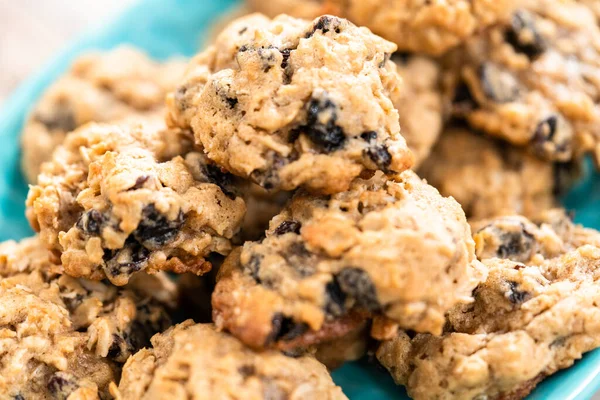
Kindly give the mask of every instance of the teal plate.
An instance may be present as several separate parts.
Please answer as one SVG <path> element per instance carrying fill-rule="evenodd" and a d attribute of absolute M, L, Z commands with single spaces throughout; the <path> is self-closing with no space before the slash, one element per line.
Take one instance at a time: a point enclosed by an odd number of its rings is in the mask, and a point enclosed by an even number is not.
<path fill-rule="evenodd" d="M 176 55 L 192 55 L 196 52 L 212 23 L 225 12 L 236 5 L 237 0 L 141 0 L 111 23 L 87 34 L 63 52 L 19 88 L 0 111 L 0 214 L 0 240 L 18 239 L 32 234 L 24 216 L 24 201 L 26 197 L 27 187 L 20 173 L 19 162 L 20 151 L 18 137 L 28 110 L 44 89 L 66 69 L 75 56 L 85 50 L 94 49 L 108 49 L 125 42 L 143 49 L 154 58 L 161 59 Z M 589 353 L 572 367 L 545 380 L 527 399 L 576 400 L 588 399 L 600 389 L 600 349 Z M 387 374 L 364 361 L 348 364 L 333 374 L 335 380 L 343 389 L 350 399 L 372 400 L 385 399 L 407 399 L 405 391 L 400 387 L 395 386 Z M 564 199 L 564 204 L 570 209 L 575 211 L 577 221 L 591 227 L 600 228 L 600 178 L 588 165 L 585 180 Z"/>

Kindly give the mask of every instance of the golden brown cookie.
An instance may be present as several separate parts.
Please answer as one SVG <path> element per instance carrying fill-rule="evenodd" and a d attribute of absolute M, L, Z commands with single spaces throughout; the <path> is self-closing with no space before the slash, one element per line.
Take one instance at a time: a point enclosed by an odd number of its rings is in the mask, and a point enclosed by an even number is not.
<path fill-rule="evenodd" d="M 519 214 L 527 216 L 534 216 L 547 209 L 551 208 L 557 204 L 557 196 L 567 190 L 579 174 L 578 163 L 553 163 L 544 161 L 504 142 L 488 138 L 462 127 L 450 127 L 444 131 L 429 157 L 419 169 L 419 174 L 444 195 L 454 197 L 462 206 L 468 218 L 474 220 L 506 214 Z"/>
<path fill-rule="evenodd" d="M 137 50 L 127 47 L 120 47 L 105 53 L 92 53 L 84 55 L 75 60 L 67 73 L 49 87 L 31 111 L 22 133 L 22 166 L 26 179 L 31 183 L 35 183 L 42 163 L 51 159 L 52 152 L 64 139 L 67 133 L 88 122 L 110 122 L 138 115 L 158 114 L 164 110 L 164 100 L 167 92 L 173 89 L 182 76 L 185 69 L 185 61 L 179 60 L 160 63 L 151 60 Z"/>
<path fill-rule="evenodd" d="M 217 278 L 217 286 L 213 295 L 213 317 L 217 326 L 228 330 L 247 344 L 256 348 L 272 346 L 288 350 L 304 347 L 346 335 L 373 315 L 385 315 L 403 327 L 425 332 L 440 333 L 445 322 L 444 313 L 457 303 L 469 301 L 471 291 L 481 277 L 468 224 L 460 207 L 453 199 L 445 198 L 410 171 L 389 179 L 379 172 L 368 179 L 358 179 L 353 182 L 349 191 L 330 196 L 315 197 L 303 192 L 297 193 L 289 205 L 272 220 L 265 239 L 259 242 L 249 242 L 227 258 Z"/>
<path fill-rule="evenodd" d="M 392 99 L 397 97 L 401 82 L 390 56 L 396 49 L 395 45 L 340 18 L 325 15 L 311 22 L 283 16 L 271 20 L 261 15 L 255 14 L 237 20 L 229 25 L 212 46 L 193 60 L 183 82 L 168 99 L 171 123 L 182 128 L 192 127 L 197 142 L 203 146 L 209 158 L 233 174 L 249 178 L 267 189 L 291 190 L 300 187 L 319 193 L 334 193 L 346 190 L 352 180 L 364 171 L 380 169 L 391 172 L 401 172 L 412 166 L 413 158 L 400 131 L 397 114 Z"/>
<path fill-rule="evenodd" d="M 476 242 L 483 263 L 488 269 L 488 278 L 473 291 L 475 301 L 471 304 L 459 305 L 448 313 L 448 322 L 442 337 L 401 331 L 394 339 L 383 342 L 377 352 L 378 359 L 390 372 L 397 383 L 407 386 L 409 395 L 416 400 L 448 398 L 457 399 L 471 399 L 483 397 L 490 399 L 520 399 L 526 396 L 541 380 L 561 369 L 569 367 L 586 352 L 600 346 L 600 302 L 600 248 L 596 247 L 600 233 L 574 225 L 565 219 L 559 209 L 546 214 L 544 223 L 535 224 L 523 218 L 503 217 L 491 223 L 506 234 L 496 236 L 500 251 L 488 251 L 492 241 L 489 226 L 474 236 L 485 235 Z M 521 225 L 521 232 L 510 230 L 511 222 L 513 226 Z"/>
<path fill-rule="evenodd" d="M 240 228 L 245 212 L 244 200 L 237 194 L 233 176 L 223 171 L 208 160 L 202 151 L 191 146 L 186 133 L 177 129 L 166 129 L 163 124 L 144 122 L 116 125 L 90 124 L 70 134 L 54 154 L 52 162 L 44 164 L 37 185 L 31 187 L 27 202 L 27 214 L 32 227 L 39 232 L 45 245 L 61 258 L 65 272 L 70 275 L 98 280 L 108 278 L 113 284 L 124 285 L 135 272 L 166 270 L 178 273 L 191 272 L 199 275 L 210 270 L 211 266 L 205 259 L 211 252 L 226 254 L 232 249 L 230 241 Z"/>
<path fill-rule="evenodd" d="M 165 330 L 171 323 L 166 307 L 174 307 L 175 293 L 174 284 L 162 276 L 139 276 L 123 289 L 105 283 L 73 278 L 59 274 L 61 267 L 50 262 L 49 253 L 36 236 L 17 243 L 11 241 L 0 244 L 0 341 L 2 350 L 0 356 L 0 393 L 12 399 L 72 399 L 77 400 L 107 398 L 109 382 L 118 380 L 121 366 L 131 354 L 148 344 L 152 334 Z"/>
<path fill-rule="evenodd" d="M 173 327 L 152 339 L 152 348 L 142 350 L 129 359 L 124 368 L 118 390 L 113 390 L 118 400 L 169 399 L 253 399 L 294 399 L 303 400 L 318 399 L 329 400 L 346 399 L 340 388 L 334 384 L 326 368 L 312 357 L 290 358 L 274 350 L 259 352 L 249 349 L 229 334 L 216 331 L 212 324 L 195 324 L 190 320 Z"/>
<path fill-rule="evenodd" d="M 506 19 L 517 4 L 515 0 L 400 0 L 390 2 L 382 0 L 274 0 L 268 1 L 250 0 L 250 4 L 255 10 L 273 17 L 282 13 L 304 18 L 312 18 L 325 13 L 347 18 L 356 24 L 366 26 L 375 33 L 397 44 L 399 50 L 434 55 L 439 55 L 460 44 L 473 35 L 498 22 Z"/>
<path fill-rule="evenodd" d="M 598 102 L 600 87 L 600 31 L 592 11 L 575 1 L 528 0 L 523 2 L 508 22 L 492 28 L 472 38 L 449 58 L 450 67 L 446 80 L 453 114 L 464 119 L 475 128 L 519 146 L 525 147 L 538 156 L 553 161 L 568 161 L 588 152 L 598 156 L 600 109 Z"/>

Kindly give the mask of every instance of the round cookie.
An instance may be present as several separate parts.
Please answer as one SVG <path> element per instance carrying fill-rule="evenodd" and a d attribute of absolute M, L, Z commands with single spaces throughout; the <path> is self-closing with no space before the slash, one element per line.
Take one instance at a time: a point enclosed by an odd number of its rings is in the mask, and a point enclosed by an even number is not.
<path fill-rule="evenodd" d="M 483 397 L 490 399 L 522 399 L 543 379 L 561 369 L 569 367 L 586 352 L 600 346 L 600 329 L 597 322 L 600 317 L 600 288 L 596 278 L 600 261 L 600 248 L 586 245 L 557 258 L 546 260 L 538 265 L 527 265 L 505 259 L 488 259 L 483 262 L 489 269 L 489 278 L 474 291 L 475 303 L 451 313 L 448 332 L 439 337 L 425 334 L 412 335 L 402 331 L 395 339 L 383 343 L 377 351 L 378 360 L 389 370 L 398 384 L 406 385 L 409 395 L 416 400 L 445 398 L 468 399 Z"/>
<path fill-rule="evenodd" d="M 175 294 L 174 284 L 162 276 L 140 276 L 124 288 L 117 288 L 104 283 L 74 278 L 59 274 L 61 267 L 50 262 L 47 251 L 36 236 L 17 243 L 11 241 L 0 244 L 0 341 L 2 349 L 0 356 L 0 393 L 12 399 L 94 399 L 107 397 L 109 383 L 119 378 L 121 366 L 132 353 L 147 345 L 152 335 L 165 329 L 171 324 L 166 307 L 174 306 Z"/>
<path fill-rule="evenodd" d="M 291 202 L 271 223 L 263 241 L 247 243 L 228 257 L 219 273 L 213 299 L 213 319 L 218 327 L 228 330 L 245 343 L 256 348 L 272 346 L 287 350 L 301 348 L 346 335 L 372 315 L 384 315 L 403 327 L 420 331 L 440 333 L 445 322 L 444 313 L 457 303 L 469 301 L 471 291 L 481 278 L 481 271 L 475 256 L 470 230 L 460 206 L 453 199 L 445 198 L 411 172 L 407 171 L 390 180 L 380 171 L 368 179 L 355 179 L 349 191 L 330 196 L 315 197 L 303 192 L 297 193 Z"/>
<path fill-rule="evenodd" d="M 104 53 L 90 53 L 77 58 L 66 74 L 48 88 L 31 111 L 22 133 L 22 168 L 28 182 L 35 183 L 42 163 L 51 159 L 52 151 L 62 142 L 67 133 L 88 122 L 110 122 L 135 115 L 157 113 L 164 108 L 164 100 L 167 92 L 173 89 L 185 70 L 185 62 L 175 60 L 163 63 L 154 62 L 135 49 L 127 47 L 121 47 Z"/>
<path fill-rule="evenodd" d="M 527 148 L 537 156 L 550 160 L 563 162 L 578 158 L 582 153 L 591 152 L 598 158 L 600 108 L 597 100 L 600 89 L 600 30 L 590 10 L 574 1 L 527 0 L 512 16 L 510 22 L 500 25 L 472 38 L 448 60 L 449 71 L 445 79 L 451 112 L 456 116 L 464 119 L 475 128 L 519 146 Z"/>
<path fill-rule="evenodd" d="M 303 1 L 273 0 L 269 1 L 251 0 L 250 3 L 255 10 L 273 17 L 281 13 L 304 18 L 314 18 L 320 14 L 327 13 L 347 18 L 356 24 L 367 27 L 377 34 L 397 44 L 399 50 L 434 55 L 440 55 L 463 42 L 468 38 L 487 27 L 507 18 L 517 2 L 513 0 L 492 1 L 488 0 L 403 0 L 388 2 L 381 0 L 320 0 Z"/>
<path fill-rule="evenodd" d="M 27 201 L 27 216 L 33 228 L 39 232 L 44 243 L 56 256 L 60 256 L 65 272 L 72 276 L 99 280 L 107 278 L 115 285 L 124 285 L 134 273 L 144 270 L 151 273 L 161 270 L 169 270 L 177 273 L 192 272 L 199 275 L 211 269 L 211 264 L 204 259 L 212 252 L 228 254 L 231 249 L 230 241 L 238 231 L 245 213 L 244 201 L 236 194 L 234 178 L 210 162 L 203 153 L 191 146 L 186 133 L 176 129 L 165 129 L 164 125 L 144 122 L 118 125 L 90 124 L 71 133 L 53 155 L 53 160 L 44 165 L 37 185 L 31 187 Z"/>
<path fill-rule="evenodd" d="M 191 126 L 197 142 L 203 146 L 208 157 L 233 174 L 249 178 L 265 188 L 289 190 L 302 187 L 313 192 L 330 194 L 346 190 L 352 180 L 364 171 L 380 169 L 389 172 L 400 172 L 412 166 L 413 158 L 400 131 L 397 112 L 392 101 L 402 84 L 394 64 L 389 58 L 397 46 L 374 35 L 367 28 L 359 28 L 345 20 L 330 16 L 323 16 L 312 22 L 281 16 L 271 20 L 261 15 L 255 14 L 234 21 L 219 36 L 214 45 L 193 60 L 183 82 L 167 100 L 170 112 L 170 123 L 185 129 Z"/>
<path fill-rule="evenodd" d="M 553 163 L 542 161 L 522 150 L 501 142 L 474 133 L 468 129 L 460 127 L 451 127 L 444 131 L 428 159 L 424 162 L 419 170 L 419 174 L 444 195 L 454 197 L 462 206 L 468 218 L 474 220 L 505 214 L 521 214 L 527 216 L 533 216 L 557 204 L 557 195 L 564 192 L 571 185 L 578 173 L 577 163 Z"/>
<path fill-rule="evenodd" d="M 401 132 L 415 158 L 413 169 L 417 168 L 429 155 L 440 134 L 442 127 L 442 97 L 440 83 L 440 69 L 437 63 L 431 59 L 422 56 L 402 55 L 397 53 L 391 57 L 398 67 L 398 72 L 402 79 L 402 85 L 397 97 L 393 98 L 393 102 L 399 113 Z"/>
<path fill-rule="evenodd" d="M 448 313 L 448 323 L 442 336 L 401 332 L 393 339 L 382 343 L 377 352 L 378 359 L 390 372 L 397 383 L 407 386 L 409 395 L 416 400 L 440 398 L 469 399 L 483 397 L 491 399 L 522 399 L 542 380 L 559 370 L 570 366 L 586 352 L 600 346 L 600 328 L 597 323 L 600 316 L 600 286 L 596 278 L 600 264 L 599 232 L 573 225 L 562 210 L 553 210 L 544 215 L 544 223 L 535 224 L 522 217 L 504 217 L 490 221 L 490 225 L 475 235 L 479 254 L 488 270 L 488 278 L 473 291 L 475 301 L 471 304 L 459 305 Z M 505 246 L 518 247 L 527 251 L 488 251 L 490 246 L 489 226 L 512 233 L 509 240 L 506 234 L 496 236 Z M 509 228 L 512 222 L 513 227 L 520 224 L 521 232 Z M 483 233 L 485 240 L 476 238 Z"/>
<path fill-rule="evenodd" d="M 142 350 L 129 359 L 124 368 L 122 377 L 118 389 L 113 391 L 118 400 L 134 400 L 166 398 L 173 399 L 267 399 L 321 399 L 326 400 L 347 399 L 339 387 L 335 385 L 325 367 L 311 357 L 290 358 L 276 351 L 257 352 L 248 348 L 228 334 L 216 331 L 212 324 L 195 324 L 189 320 L 152 338 L 153 348 Z"/>

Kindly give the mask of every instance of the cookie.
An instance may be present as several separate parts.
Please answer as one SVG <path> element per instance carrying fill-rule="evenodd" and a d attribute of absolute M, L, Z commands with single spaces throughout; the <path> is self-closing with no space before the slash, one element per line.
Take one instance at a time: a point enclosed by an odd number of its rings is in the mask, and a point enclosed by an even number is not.
<path fill-rule="evenodd" d="M 594 0 L 577 0 L 581 3 L 587 6 L 596 16 L 599 22 L 600 22 L 600 4 L 598 1 Z"/>
<path fill-rule="evenodd" d="M 180 399 L 285 399 L 346 399 L 340 388 L 335 385 L 325 367 L 311 357 L 290 358 L 276 351 L 257 352 L 248 348 L 228 334 L 216 331 L 212 324 L 194 324 L 191 320 L 175 326 L 152 339 L 152 348 L 142 350 L 129 359 L 124 368 L 122 377 L 118 389 L 113 392 L 118 400 L 155 399 L 161 398 Z"/>
<path fill-rule="evenodd" d="M 273 18 L 281 14 L 286 14 L 298 18 L 313 19 L 324 13 L 323 0 L 275 0 L 267 2 L 259 0 L 248 0 L 248 4 L 253 11 L 259 12 Z"/>
<path fill-rule="evenodd" d="M 464 119 L 473 127 L 518 146 L 524 147 L 539 157 L 549 160 L 565 162 L 577 158 L 584 153 L 600 154 L 598 150 L 600 111 L 597 98 L 600 91 L 600 32 L 594 16 L 588 8 L 574 1 L 528 0 L 514 13 L 509 22 L 490 29 L 472 38 L 449 59 L 448 74 L 445 79 L 451 112 L 456 116 Z"/>
<path fill-rule="evenodd" d="M 122 289 L 105 283 L 73 278 L 59 274 L 61 267 L 50 262 L 47 251 L 36 236 L 17 243 L 11 241 L 0 244 L 0 334 L 2 346 L 0 357 L 0 393 L 12 399 L 84 399 L 107 398 L 109 382 L 118 380 L 121 366 L 131 354 L 149 344 L 150 336 L 167 328 L 171 322 L 166 308 L 172 306 L 175 299 L 174 284 L 163 276 L 140 276 Z"/>
<path fill-rule="evenodd" d="M 71 133 L 53 155 L 53 160 L 43 166 L 37 185 L 31 187 L 27 201 L 27 215 L 32 226 L 40 235 L 45 245 L 60 257 L 66 274 L 76 277 L 84 277 L 96 280 L 107 278 L 115 285 L 124 285 L 135 272 L 144 271 L 152 273 L 163 269 L 178 273 L 191 272 L 199 275 L 210 270 L 211 264 L 204 259 L 212 252 L 228 254 L 231 249 L 231 240 L 240 228 L 245 212 L 244 201 L 236 192 L 233 176 L 223 171 L 208 160 L 201 151 L 192 146 L 185 132 L 175 129 L 166 129 L 164 125 L 144 122 L 118 125 L 104 124 L 90 124 Z"/>
<path fill-rule="evenodd" d="M 104 53 L 94 53 L 86 54 L 78 58 L 64 75 L 48 88 L 30 113 L 22 133 L 22 168 L 28 182 L 35 183 L 42 163 L 51 159 L 52 151 L 62 142 L 67 133 L 88 122 L 108 122 L 127 118 L 133 115 L 158 113 L 164 109 L 164 100 L 167 92 L 173 89 L 185 70 L 186 62 L 177 60 L 160 63 L 154 62 L 133 48 L 121 47 Z"/>
<path fill-rule="evenodd" d="M 398 67 L 398 72 L 402 79 L 402 85 L 397 97 L 393 98 L 393 102 L 399 113 L 399 120 L 401 128 L 401 132 L 414 156 L 413 170 L 417 168 L 429 155 L 440 134 L 442 127 L 442 96 L 440 84 L 440 69 L 437 63 L 430 58 L 419 56 L 404 55 L 397 53 L 391 57 Z"/>
<path fill-rule="evenodd" d="M 473 132 L 463 127 L 451 127 L 445 129 L 430 156 L 419 169 L 419 174 L 444 195 L 454 197 L 462 206 L 468 218 L 475 220 L 506 214 L 519 214 L 527 216 L 533 216 L 556 205 L 558 195 L 566 192 L 579 175 L 579 163 L 552 163 L 541 160 L 523 150 Z"/>
<path fill-rule="evenodd" d="M 444 322 L 444 313 L 458 302 L 469 301 L 471 291 L 481 277 L 468 224 L 460 207 L 453 199 L 445 198 L 408 170 L 390 180 L 380 171 L 368 179 L 359 178 L 353 182 L 349 191 L 330 196 L 315 197 L 304 192 L 297 193 L 284 211 L 272 220 L 264 241 L 247 243 L 228 257 L 219 273 L 213 299 L 213 319 L 219 328 L 228 330 L 245 343 L 255 348 L 272 347 L 288 350 L 305 347 L 346 335 L 373 315 L 384 315 L 406 328 L 427 332 L 441 333 Z"/>
<path fill-rule="evenodd" d="M 300 187 L 316 193 L 330 194 L 346 190 L 352 180 L 364 171 L 380 169 L 389 172 L 400 172 L 412 166 L 413 158 L 400 131 L 397 112 L 392 101 L 401 84 L 395 65 L 389 59 L 396 46 L 345 20 L 330 16 L 323 16 L 312 22 L 281 16 L 271 20 L 261 15 L 255 14 L 234 21 L 217 39 L 214 45 L 193 60 L 183 82 L 167 100 L 170 112 L 170 124 L 194 130 L 196 142 L 202 145 L 210 159 L 232 173 L 252 180 L 267 189 L 291 190 Z"/>
<path fill-rule="evenodd" d="M 460 305 L 448 313 L 448 324 L 442 337 L 402 331 L 393 339 L 383 343 L 377 351 L 377 358 L 390 372 L 397 383 L 407 386 L 409 395 L 415 399 L 470 399 L 482 397 L 490 399 L 520 399 L 526 396 L 541 380 L 561 369 L 569 367 L 586 352 L 600 346 L 600 329 L 597 323 L 600 316 L 600 284 L 597 279 L 600 263 L 600 248 L 596 247 L 600 233 L 566 223 L 559 210 L 554 210 L 539 227 L 523 218 L 519 221 L 529 232 L 514 233 L 509 243 L 520 243 L 514 246 L 524 248 L 523 243 L 528 242 L 538 251 L 532 258 L 528 251 L 485 252 L 480 254 L 483 263 L 488 269 L 488 278 L 472 292 L 475 300 L 472 304 Z M 496 222 L 497 226 L 507 225 L 505 216 Z M 482 242 L 477 240 L 478 250 Z"/>
<path fill-rule="evenodd" d="M 414 0 L 405 0 L 390 2 L 379 0 L 327 0 L 297 1 L 275 0 L 267 1 L 254 0 L 249 2 L 255 10 L 273 16 L 283 13 L 298 17 L 313 18 L 322 13 L 328 13 L 347 18 L 356 24 L 367 27 L 377 34 L 397 44 L 399 50 L 434 55 L 440 55 L 463 42 L 468 38 L 487 27 L 507 18 L 517 2 L 510 0 L 493 1 L 487 0 L 436 0 L 432 1 Z"/>

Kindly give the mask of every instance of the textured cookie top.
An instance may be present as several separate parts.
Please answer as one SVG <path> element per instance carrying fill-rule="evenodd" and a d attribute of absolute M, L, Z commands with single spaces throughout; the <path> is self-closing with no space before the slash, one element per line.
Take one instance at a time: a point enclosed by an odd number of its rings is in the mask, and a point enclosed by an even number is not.
<path fill-rule="evenodd" d="M 153 348 L 142 350 L 129 359 L 124 368 L 122 378 L 119 386 L 117 399 L 156 399 L 160 398 L 185 399 L 238 399 L 242 400 L 283 399 L 322 399 L 327 400 L 346 399 L 340 388 L 335 385 L 325 367 L 311 357 L 290 358 L 276 351 L 255 352 L 228 334 L 216 331 L 212 324 L 195 324 L 189 320 L 155 336 L 152 340 Z"/>
<path fill-rule="evenodd" d="M 271 20 L 261 15 L 255 14 L 234 21 L 217 38 L 215 44 L 192 61 L 184 81 L 168 99 L 172 123 L 184 128 L 191 126 L 197 142 L 202 144 L 209 158 L 236 175 L 248 177 L 266 188 L 294 189 L 301 186 L 313 192 L 334 193 L 346 190 L 352 179 L 365 170 L 403 171 L 412 165 L 412 156 L 400 131 L 397 112 L 392 101 L 398 94 L 400 82 L 394 63 L 388 59 L 397 46 L 374 35 L 367 28 L 359 28 L 345 20 L 330 16 L 323 16 L 312 22 L 281 16 Z"/>
<path fill-rule="evenodd" d="M 183 75 L 186 63 L 178 60 L 161 63 L 154 62 L 138 51 L 128 47 L 121 47 L 105 53 L 90 53 L 79 57 L 65 74 L 47 89 L 31 112 L 24 128 L 22 137 L 23 157 L 22 164 L 28 182 L 35 182 L 42 163 L 50 159 L 53 149 L 64 140 L 65 134 L 88 122 L 109 122 L 141 114 L 155 113 L 164 108 L 164 101 L 167 92 L 173 90 Z"/>
<path fill-rule="evenodd" d="M 134 352 L 147 345 L 152 335 L 167 328 L 171 322 L 164 305 L 172 306 L 175 296 L 174 285 L 162 276 L 145 276 L 135 280 L 123 289 L 102 283 L 59 275 L 61 267 L 50 262 L 47 251 L 36 236 L 18 243 L 10 241 L 0 244 L 0 336 L 2 340 L 2 353 L 0 357 L 0 392 L 13 398 L 52 398 L 89 399 L 107 395 L 109 383 L 118 379 L 120 366 Z"/>
<path fill-rule="evenodd" d="M 471 304 L 458 306 L 449 313 L 446 333 L 439 337 L 422 334 L 412 335 L 402 331 L 396 338 L 382 344 L 377 353 L 378 358 L 391 373 L 397 382 L 407 386 L 409 395 L 416 399 L 444 398 L 448 394 L 457 399 L 470 399 L 482 396 L 492 399 L 522 399 L 545 377 L 569 366 L 584 353 L 600 346 L 600 329 L 597 322 L 600 317 L 600 284 L 598 280 L 600 268 L 600 250 L 597 246 L 600 233 L 569 224 L 559 218 L 559 212 L 555 211 L 539 227 L 523 218 L 510 217 L 530 232 L 508 242 L 518 244 L 528 240 L 536 244 L 539 252 L 527 261 L 521 252 L 502 251 L 491 254 L 482 254 L 483 262 L 488 269 L 488 278 L 473 291 L 475 301 Z M 505 217 L 492 223 L 496 226 L 506 226 L 511 220 Z"/>
<path fill-rule="evenodd" d="M 593 14 L 584 6 L 572 1 L 529 0 L 522 3 L 509 21 L 471 39 L 452 58 L 454 77 L 448 77 L 448 83 L 452 82 L 453 110 L 456 115 L 463 117 L 474 127 L 518 145 L 527 147 L 535 154 L 550 160 L 567 161 L 585 152 L 598 153 L 600 109 L 598 103 L 600 88 L 600 32 Z"/>
<path fill-rule="evenodd" d="M 468 218 L 474 220 L 506 214 L 519 214 L 527 216 L 533 216 L 557 204 L 557 195 L 568 189 L 578 174 L 578 166 L 574 163 L 553 163 L 542 161 L 526 152 L 506 144 L 475 133 L 466 128 L 452 127 L 443 132 L 430 157 L 424 162 L 419 170 L 419 174 L 444 195 L 454 197 L 462 206 Z"/>
<path fill-rule="evenodd" d="M 381 0 L 312 0 L 304 1 L 274 0 L 268 1 L 252 0 L 250 2 L 253 8 L 270 16 L 286 13 L 297 17 L 310 18 L 323 13 L 329 13 L 347 18 L 356 24 L 367 27 L 377 34 L 397 44 L 400 51 L 439 55 L 462 43 L 468 38 L 487 27 L 507 18 L 517 2 L 513 0 L 435 0 L 431 1 L 417 0 L 403 0 L 388 2 Z"/>
<path fill-rule="evenodd" d="M 143 270 L 154 272 L 161 270 L 201 274 L 212 267 L 203 259 L 211 252 L 226 254 L 230 251 L 230 240 L 240 227 L 245 211 L 244 200 L 236 195 L 231 176 L 209 162 L 201 151 L 196 151 L 187 139 L 186 133 L 176 129 L 167 130 L 159 123 L 146 122 L 117 125 L 90 124 L 69 135 L 62 146 L 54 153 L 52 161 L 44 165 L 37 185 L 31 187 L 27 202 L 27 214 L 33 228 L 39 232 L 43 241 L 61 260 L 66 273 L 76 277 L 86 277 L 96 280 L 107 278 L 116 285 L 125 285 L 133 273 Z"/>
<path fill-rule="evenodd" d="M 213 315 L 217 326 L 227 329 L 246 343 L 254 347 L 275 346 L 288 349 L 321 341 L 345 334 L 369 315 L 383 314 L 407 329 L 440 333 L 444 323 L 444 313 L 457 303 L 469 300 L 471 291 L 480 277 L 469 226 L 459 205 L 453 199 L 445 198 L 411 172 L 406 172 L 391 180 L 378 171 L 369 179 L 356 179 L 348 191 L 331 196 L 314 197 L 304 193 L 298 193 L 284 211 L 272 220 L 265 239 L 260 242 L 250 242 L 229 257 L 220 271 L 213 299 Z"/>

